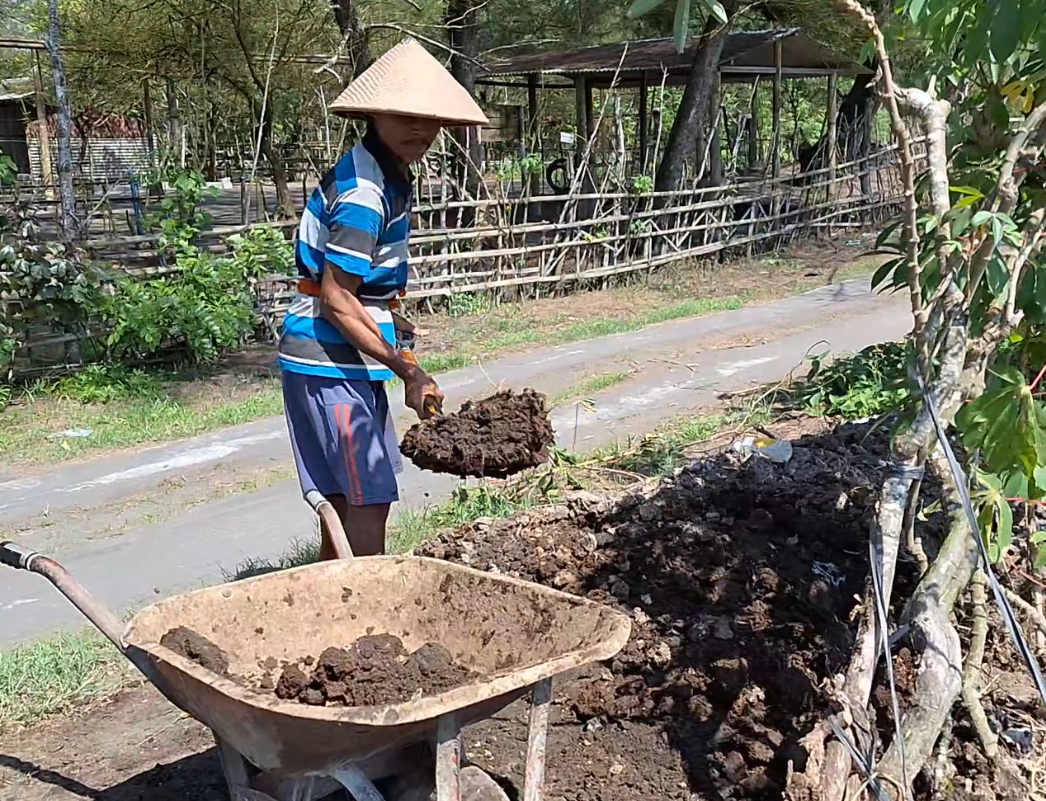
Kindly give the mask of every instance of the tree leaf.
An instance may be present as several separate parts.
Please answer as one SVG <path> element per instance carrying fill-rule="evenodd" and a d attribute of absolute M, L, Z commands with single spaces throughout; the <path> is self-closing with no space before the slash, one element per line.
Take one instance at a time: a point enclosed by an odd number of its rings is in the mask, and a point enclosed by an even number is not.
<path fill-rule="evenodd" d="M 725 25 L 728 23 L 728 16 L 726 11 L 720 0 L 704 0 L 711 15 L 715 17 L 720 24 Z"/>
<path fill-rule="evenodd" d="M 1010 278 L 1010 271 L 1008 265 L 998 252 L 994 252 L 989 258 L 985 273 L 988 288 L 993 297 L 1000 298 L 1004 296 L 1006 292 Z"/>
<path fill-rule="evenodd" d="M 1000 559 L 1012 545 L 1013 541 L 1013 516 L 1012 509 L 1008 501 L 1004 498 L 1000 496 L 996 502 L 997 513 L 998 513 L 996 538 L 999 546 L 1000 554 Z"/>
<path fill-rule="evenodd" d="M 1034 562 L 1034 569 L 1037 571 L 1041 570 L 1046 564 L 1046 547 L 1040 546 L 1036 552 Z"/>
<path fill-rule="evenodd" d="M 921 17 L 927 0 L 911 0 L 908 7 L 908 13 L 913 23 L 918 23 Z"/>
<path fill-rule="evenodd" d="M 871 280 L 871 288 L 876 289 L 881 286 L 893 272 L 906 263 L 906 258 L 902 258 L 892 259 L 885 262 L 876 270 Z"/>
<path fill-rule="evenodd" d="M 991 53 L 999 64 L 1007 62 L 1016 51 L 1022 35 L 1022 22 L 1020 4 L 1019 0 L 1007 0 L 995 4 L 996 15 L 991 25 L 989 36 L 989 45 Z"/>
<path fill-rule="evenodd" d="M 689 39 L 690 27 L 690 14 L 691 0 L 677 0 L 674 21 L 674 40 L 676 52 L 682 54 L 685 50 Z"/>
<path fill-rule="evenodd" d="M 644 15 L 663 4 L 664 0 L 634 0 L 627 13 L 628 19 L 635 19 Z"/>
<path fill-rule="evenodd" d="M 1019 497 L 1023 498 L 1031 496 L 1029 480 L 1028 477 L 1018 470 L 1014 470 L 1007 475 L 1003 484 L 1003 494 L 1007 497 Z"/>
<path fill-rule="evenodd" d="M 985 196 L 981 191 L 973 187 L 964 186 L 950 187 L 952 192 L 959 194 L 963 197 L 955 203 L 955 208 L 965 208 L 971 206 L 978 201 L 983 199 Z"/>
<path fill-rule="evenodd" d="M 975 213 L 972 218 L 970 224 L 974 227 L 978 227 L 985 224 L 994 218 L 994 214 L 989 211 L 983 210 Z"/>

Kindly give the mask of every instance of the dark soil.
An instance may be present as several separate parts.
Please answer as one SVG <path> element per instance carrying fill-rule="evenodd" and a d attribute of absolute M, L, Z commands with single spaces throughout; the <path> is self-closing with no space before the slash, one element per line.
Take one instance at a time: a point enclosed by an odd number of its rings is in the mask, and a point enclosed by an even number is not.
<path fill-rule="evenodd" d="M 419 697 L 437 695 L 467 682 L 474 674 L 454 662 L 450 654 L 440 645 L 428 643 L 409 654 L 400 639 L 389 635 L 364 636 L 345 649 L 332 647 L 323 651 L 317 659 L 309 657 L 285 666 L 275 686 L 275 695 L 284 700 L 293 700 L 309 705 L 372 706 L 399 703 Z"/>
<path fill-rule="evenodd" d="M 760 460 L 739 466 L 729 454 L 697 463 L 660 486 L 624 499 L 577 493 L 562 505 L 498 523 L 485 521 L 430 542 L 420 552 L 485 569 L 511 573 L 603 601 L 631 614 L 634 634 L 617 659 L 556 682 L 548 739 L 547 797 L 554 801 L 779 801 L 788 759 L 801 771 L 807 757 L 798 743 L 828 708 L 819 682 L 842 665 L 852 640 L 850 615 L 867 576 L 867 525 L 880 475 L 873 457 L 885 455 L 883 434 L 849 426 L 823 435 L 796 437 L 794 460 L 783 468 Z M 191 718 L 172 716 L 171 706 L 149 687 L 137 687 L 109 703 L 24 730 L 0 731 L 0 797 L 31 801 L 228 801 L 211 732 Z M 1000 620 L 991 619 L 981 696 L 990 720 L 1000 733 L 1000 758 L 989 762 L 976 742 L 960 704 L 953 709 L 954 726 L 927 776 L 944 777 L 934 793 L 918 790 L 917 801 L 1030 801 L 1046 793 L 1042 769 L 1045 710 Z M 465 732 L 469 757 L 521 797 L 528 708 L 519 702 Z M 903 710 L 917 670 L 917 648 L 903 639 L 893 653 Z M 872 699 L 873 722 L 885 744 L 892 735 L 891 707 L 880 677 Z M 902 598 L 911 590 L 912 572 L 902 564 L 895 595 Z M 960 611 L 959 636 L 968 637 L 969 622 Z M 203 650 L 190 632 L 189 659 Z M 282 666 L 267 659 L 262 668 L 279 675 Z M 317 663 L 298 665 L 308 678 Z M 920 531 L 934 533 L 934 519 Z"/>
<path fill-rule="evenodd" d="M 825 436 L 794 441 L 794 458 L 784 467 L 757 458 L 742 465 L 730 453 L 695 464 L 653 491 L 618 501 L 582 495 L 567 505 L 512 521 L 453 532 L 419 548 L 418 553 L 523 577 L 595 599 L 629 612 L 634 620 L 632 638 L 618 657 L 573 683 L 559 683 L 549 749 L 549 797 L 572 801 L 663 799 L 780 799 L 789 759 L 801 770 L 807 757 L 798 743 L 827 710 L 820 683 L 846 664 L 853 639 L 849 617 L 867 577 L 867 531 L 879 473 L 874 459 L 887 456 L 885 439 L 848 425 Z M 506 738 L 506 725 L 488 721 L 477 727 L 478 765 L 496 773 L 509 771 L 517 787 L 522 787 L 517 754 L 526 733 Z M 902 568 L 897 589 L 903 594 L 911 574 Z"/>
<path fill-rule="evenodd" d="M 177 627 L 168 631 L 160 640 L 161 645 L 215 673 L 225 676 L 229 675 L 229 661 L 225 652 L 219 647 L 203 636 L 191 629 L 184 627 Z"/>
<path fill-rule="evenodd" d="M 536 466 L 547 460 L 547 449 L 554 441 L 554 432 L 549 420 L 546 396 L 526 388 L 519 395 L 510 391 L 500 392 L 484 400 L 464 403 L 458 412 L 440 416 L 415 424 L 406 433 L 401 444 L 401 452 L 421 469 L 464 477 L 503 478 Z"/>

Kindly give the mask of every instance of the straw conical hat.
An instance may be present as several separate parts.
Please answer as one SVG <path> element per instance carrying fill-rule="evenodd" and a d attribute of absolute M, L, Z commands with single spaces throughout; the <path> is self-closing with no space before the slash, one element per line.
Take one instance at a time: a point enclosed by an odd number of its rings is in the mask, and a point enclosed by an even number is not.
<path fill-rule="evenodd" d="M 446 69 L 414 39 L 408 37 L 388 51 L 353 81 L 329 107 L 332 113 L 349 117 L 377 113 L 396 114 L 434 119 L 449 125 L 486 125 L 490 122 L 466 89 L 454 79 Z"/>

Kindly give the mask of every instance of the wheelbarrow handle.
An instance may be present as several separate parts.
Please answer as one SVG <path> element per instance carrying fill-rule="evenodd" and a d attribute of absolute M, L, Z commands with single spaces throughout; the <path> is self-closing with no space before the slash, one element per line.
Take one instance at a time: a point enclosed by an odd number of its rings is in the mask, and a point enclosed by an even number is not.
<path fill-rule="evenodd" d="M 29 570 L 32 559 L 38 555 L 36 552 L 10 541 L 0 542 L 0 564 L 16 569 Z"/>
<path fill-rule="evenodd" d="M 347 536 L 340 518 L 330 501 L 317 490 L 311 490 L 303 496 L 309 504 L 325 524 L 337 557 L 341 559 L 352 559 L 353 555 Z"/>
<path fill-rule="evenodd" d="M 97 628 L 118 648 L 126 654 L 126 647 L 122 639 L 123 625 L 106 607 L 99 602 L 59 563 L 53 559 L 13 542 L 5 541 L 0 544 L 0 564 L 40 575 L 47 579 Z"/>
<path fill-rule="evenodd" d="M 47 556 L 10 541 L 0 542 L 0 564 L 39 575 L 47 579 L 70 602 L 151 682 L 169 699 L 173 699 L 161 674 L 154 668 L 146 654 L 134 648 L 129 648 L 123 639 L 124 624 L 93 596 L 58 562 Z"/>

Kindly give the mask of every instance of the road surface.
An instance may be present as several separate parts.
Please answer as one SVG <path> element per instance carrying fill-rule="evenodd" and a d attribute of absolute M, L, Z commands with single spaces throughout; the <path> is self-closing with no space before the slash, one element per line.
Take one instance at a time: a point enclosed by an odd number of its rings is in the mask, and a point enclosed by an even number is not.
<path fill-rule="evenodd" d="M 216 581 L 249 558 L 273 558 L 294 540 L 312 535 L 313 525 L 291 472 L 292 464 L 283 419 L 275 418 L 232 428 L 194 439 L 63 466 L 44 473 L 0 481 L 0 527 L 26 546 L 56 555 L 82 583 L 115 611 L 125 612 L 162 597 Z M 720 394 L 787 378 L 812 351 L 852 351 L 904 335 L 911 327 L 910 312 L 902 298 L 871 295 L 865 279 L 835 285 L 769 305 L 667 323 L 633 332 L 520 354 L 443 375 L 439 380 L 451 409 L 467 398 L 491 394 L 495 385 L 511 388 L 533 387 L 553 397 L 598 371 L 634 371 L 629 379 L 596 396 L 593 410 L 566 403 L 552 415 L 560 445 L 582 452 L 649 431 L 677 414 L 715 405 Z M 0 647 L 81 625 L 82 618 L 44 579 L 7 571 L 0 577 Z M 420 471 L 408 464 L 401 478 L 401 508 L 420 508 L 445 499 L 458 483 L 454 479 Z"/>

